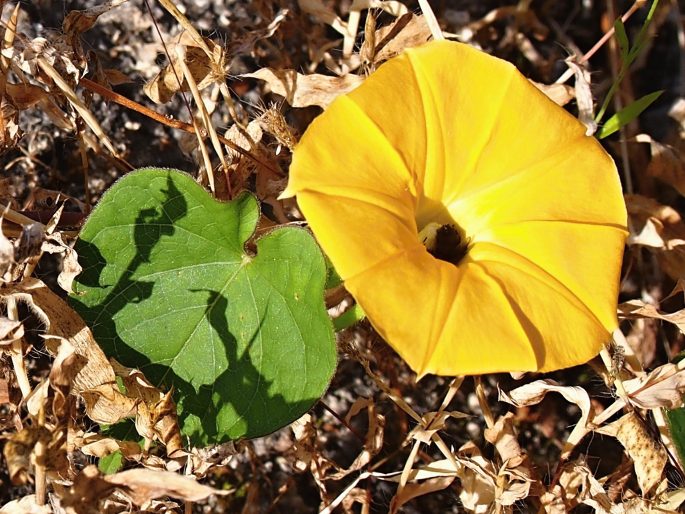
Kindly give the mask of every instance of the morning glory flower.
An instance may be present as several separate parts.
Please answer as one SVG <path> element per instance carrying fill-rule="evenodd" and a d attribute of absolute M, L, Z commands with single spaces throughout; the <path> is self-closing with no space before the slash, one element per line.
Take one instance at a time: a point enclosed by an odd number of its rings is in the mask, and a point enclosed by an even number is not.
<path fill-rule="evenodd" d="M 294 196 L 319 243 L 377 331 L 419 375 L 430 373 L 449 375 L 512 371 L 548 371 L 584 363 L 596 355 L 617 326 L 616 307 L 627 217 L 618 175 L 612 159 L 578 120 L 547 98 L 509 63 L 457 42 L 436 41 L 411 49 L 385 63 L 355 90 L 336 99 L 309 127 L 293 153 L 289 184 L 282 197 Z"/>

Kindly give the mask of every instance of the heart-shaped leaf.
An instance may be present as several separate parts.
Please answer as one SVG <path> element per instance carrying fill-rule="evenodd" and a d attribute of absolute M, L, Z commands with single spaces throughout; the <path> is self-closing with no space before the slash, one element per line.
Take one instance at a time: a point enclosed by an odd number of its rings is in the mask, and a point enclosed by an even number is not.
<path fill-rule="evenodd" d="M 182 429 L 197 444 L 208 444 L 241 437 L 253 437 L 267 434 L 300 417 L 324 393 L 336 363 L 333 329 L 322 300 L 327 267 L 316 243 L 306 230 L 291 227 L 274 230 L 258 240 L 254 252 L 245 247 L 254 231 L 260 214 L 256 199 L 248 193 L 226 204 L 214 200 L 186 174 L 172 170 L 149 168 L 128 174 L 107 191 L 83 227 L 76 247 L 84 271 L 76 280 L 73 303 L 90 327 L 106 353 L 128 366 L 140 368 L 153 383 L 175 387 Z"/>

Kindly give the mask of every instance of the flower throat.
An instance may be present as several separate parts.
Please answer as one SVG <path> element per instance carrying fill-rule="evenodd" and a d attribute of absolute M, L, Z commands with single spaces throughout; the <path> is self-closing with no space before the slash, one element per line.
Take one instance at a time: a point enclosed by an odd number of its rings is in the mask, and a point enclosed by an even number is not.
<path fill-rule="evenodd" d="M 438 259 L 457 265 L 464 258 L 468 251 L 468 239 L 463 238 L 460 232 L 455 225 L 451 224 L 438 225 L 437 223 L 431 223 L 421 232 L 420 237 L 422 242 L 426 247 L 429 253 Z"/>

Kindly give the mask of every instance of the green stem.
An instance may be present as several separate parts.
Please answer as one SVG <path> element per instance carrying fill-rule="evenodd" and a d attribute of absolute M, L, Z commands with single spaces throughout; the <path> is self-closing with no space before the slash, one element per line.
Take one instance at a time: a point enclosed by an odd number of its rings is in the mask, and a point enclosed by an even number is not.
<path fill-rule="evenodd" d="M 333 324 L 336 332 L 338 332 L 350 327 L 365 318 L 366 316 L 364 312 L 359 305 L 355 303 L 355 304 L 341 315 L 333 320 Z"/>

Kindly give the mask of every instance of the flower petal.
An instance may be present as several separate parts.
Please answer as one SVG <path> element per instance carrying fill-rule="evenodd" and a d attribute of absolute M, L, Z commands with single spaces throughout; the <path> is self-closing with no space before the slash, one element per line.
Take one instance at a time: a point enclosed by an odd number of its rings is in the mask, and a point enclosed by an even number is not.
<path fill-rule="evenodd" d="M 419 244 L 414 216 L 416 202 L 413 180 L 400 156 L 381 131 L 356 104 L 345 97 L 341 97 L 329 107 L 325 114 L 314 120 L 302 139 L 293 158 L 289 184 L 282 197 L 297 194 L 299 206 L 306 215 L 314 233 L 343 279 L 355 274 L 403 250 L 406 246 Z M 341 131 L 340 126 L 355 128 Z M 341 220 L 347 220 L 342 228 Z"/>
<path fill-rule="evenodd" d="M 547 279 L 535 266 L 514 253 L 506 253 L 492 245 L 482 245 L 458 268 L 432 258 L 427 252 L 419 250 L 399 254 L 362 274 L 347 280 L 345 284 L 371 320 L 382 319 L 382 324 L 374 324 L 383 338 L 395 348 L 418 374 L 433 373 L 442 375 L 475 374 L 509 371 L 544 371 L 567 367 L 572 363 L 583 363 L 595 356 L 604 342 L 609 340 L 610 333 L 588 308 L 561 284 Z"/>

